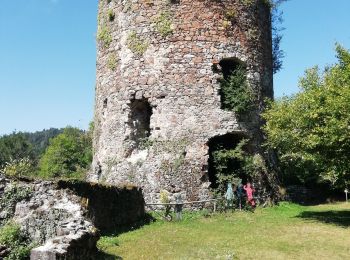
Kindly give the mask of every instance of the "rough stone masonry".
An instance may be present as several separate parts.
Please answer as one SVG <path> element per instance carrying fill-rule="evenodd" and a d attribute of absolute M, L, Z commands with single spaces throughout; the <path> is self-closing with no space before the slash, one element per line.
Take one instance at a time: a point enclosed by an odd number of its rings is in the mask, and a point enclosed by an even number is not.
<path fill-rule="evenodd" d="M 262 121 L 259 115 L 264 107 L 264 98 L 273 96 L 271 30 L 270 8 L 266 0 L 100 0 L 98 19 L 98 46 L 95 112 L 94 151 L 93 169 L 88 180 L 118 184 L 131 183 L 142 187 L 146 201 L 157 201 L 162 190 L 172 191 L 181 190 L 185 199 L 191 201 L 210 197 L 209 188 L 214 177 L 210 174 L 210 146 L 215 140 L 220 139 L 235 146 L 242 138 L 250 138 L 250 152 L 257 154 L 264 154 L 260 146 L 263 138 L 260 128 Z M 226 71 L 230 71 L 242 63 L 246 69 L 248 83 L 256 95 L 256 108 L 250 111 L 249 115 L 241 119 L 233 112 L 222 109 L 219 79 Z"/>

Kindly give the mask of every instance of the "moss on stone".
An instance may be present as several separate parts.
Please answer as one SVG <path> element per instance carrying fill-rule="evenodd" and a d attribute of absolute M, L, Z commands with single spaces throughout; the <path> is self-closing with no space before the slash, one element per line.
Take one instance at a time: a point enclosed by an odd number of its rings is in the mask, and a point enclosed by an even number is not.
<path fill-rule="evenodd" d="M 143 40 L 139 37 L 135 31 L 132 31 L 128 36 L 127 41 L 127 45 L 130 50 L 135 54 L 140 56 L 144 54 L 144 53 L 147 49 L 149 45 L 149 44 L 147 41 Z"/>

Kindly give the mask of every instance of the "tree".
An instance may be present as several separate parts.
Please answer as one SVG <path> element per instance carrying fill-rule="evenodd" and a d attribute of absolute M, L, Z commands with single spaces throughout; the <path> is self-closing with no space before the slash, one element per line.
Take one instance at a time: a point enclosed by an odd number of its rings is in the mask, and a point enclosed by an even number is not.
<path fill-rule="evenodd" d="M 28 141 L 23 133 L 13 133 L 13 134 L 2 136 L 0 139 L 0 168 L 4 167 L 7 161 L 8 162 L 9 162 L 13 160 L 19 160 L 23 158 L 27 158 L 32 159 L 34 158 L 34 153 L 32 144 Z"/>
<path fill-rule="evenodd" d="M 334 188 L 342 188 L 350 183 L 350 162 L 349 158 L 350 150 L 350 52 L 337 44 L 336 50 L 339 63 L 326 68 L 321 74 L 317 66 L 307 70 L 304 77 L 300 79 L 301 92 L 290 97 L 285 97 L 275 102 L 271 102 L 269 107 L 263 115 L 266 122 L 264 129 L 268 137 L 267 145 L 276 150 L 280 158 L 283 176 L 288 178 L 295 177 L 304 183 L 327 182 Z"/>
<path fill-rule="evenodd" d="M 45 178 L 53 178 L 57 177 L 72 178 L 81 178 L 88 168 L 92 159 L 92 143 L 91 134 L 88 132 L 84 132 L 79 129 L 71 127 L 66 127 L 64 131 L 55 138 L 51 139 L 50 144 L 41 159 L 39 165 L 40 170 L 39 172 L 39 176 Z"/>
<path fill-rule="evenodd" d="M 281 42 L 283 37 L 282 32 L 285 28 L 280 25 L 283 23 L 283 13 L 279 8 L 281 4 L 287 1 L 288 0 L 271 0 L 271 9 L 272 31 L 272 46 L 273 68 L 273 73 L 276 73 L 281 70 L 283 65 L 284 51 L 280 48 Z"/>
<path fill-rule="evenodd" d="M 4 167 L 6 163 L 13 163 L 22 159 L 29 159 L 34 167 L 36 167 L 39 160 L 49 144 L 49 140 L 57 135 L 63 131 L 62 129 L 51 128 L 47 130 L 39 131 L 33 133 L 25 132 L 15 132 L 11 134 L 2 136 L 0 138 L 0 168 Z"/>

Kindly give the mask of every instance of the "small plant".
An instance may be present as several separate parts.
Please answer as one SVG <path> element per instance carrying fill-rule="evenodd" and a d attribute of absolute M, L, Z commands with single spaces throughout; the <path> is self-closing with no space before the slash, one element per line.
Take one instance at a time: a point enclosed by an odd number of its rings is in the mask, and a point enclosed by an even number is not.
<path fill-rule="evenodd" d="M 230 9 L 226 11 L 225 14 L 225 18 L 229 20 L 231 20 L 235 19 L 236 15 L 236 11 L 234 9 Z"/>
<path fill-rule="evenodd" d="M 112 42 L 112 36 L 109 28 L 105 25 L 100 25 L 98 29 L 98 32 L 97 37 L 98 41 L 102 43 L 104 48 L 108 48 Z"/>
<path fill-rule="evenodd" d="M 169 203 L 170 201 L 169 197 L 169 193 L 165 190 L 162 190 L 160 193 L 160 202 L 163 203 Z"/>
<path fill-rule="evenodd" d="M 111 9 L 109 9 L 108 12 L 108 19 L 111 23 L 112 22 L 115 20 L 115 14 L 113 10 Z"/>
<path fill-rule="evenodd" d="M 117 67 L 118 62 L 117 57 L 118 56 L 114 53 L 113 53 L 111 54 L 110 54 L 108 58 L 107 65 L 110 70 L 115 71 Z"/>
<path fill-rule="evenodd" d="M 169 193 L 165 190 L 162 190 L 160 193 L 160 202 L 165 204 L 170 203 Z M 171 210 L 171 206 L 169 205 L 165 205 L 164 219 L 168 221 L 171 221 L 172 217 L 170 213 Z"/>
<path fill-rule="evenodd" d="M 0 228 L 0 245 L 6 248 L 5 250 L 8 252 L 4 258 L 4 260 L 21 260 L 28 259 L 30 252 L 34 245 L 30 245 L 30 242 L 27 236 L 20 230 L 20 226 L 12 222 L 8 222 L 7 224 Z"/>
<path fill-rule="evenodd" d="M 145 41 L 140 38 L 135 31 L 132 31 L 128 36 L 127 41 L 127 45 L 130 50 L 135 54 L 140 56 L 144 54 L 144 53 L 147 49 L 149 45 L 148 42 Z"/>
<path fill-rule="evenodd" d="M 171 20 L 171 16 L 170 12 L 166 11 L 162 11 L 157 17 L 155 21 L 156 28 L 159 33 L 164 37 L 165 37 L 173 33 L 172 25 Z"/>
<path fill-rule="evenodd" d="M 106 0 L 107 4 L 110 4 L 112 1 L 113 0 Z"/>
<path fill-rule="evenodd" d="M 144 137 L 139 139 L 138 148 L 142 150 L 150 148 L 154 143 L 153 139 L 152 141 L 148 136 Z"/>
<path fill-rule="evenodd" d="M 248 5 L 248 6 L 253 4 L 255 1 L 256 0 L 240 0 L 242 4 L 247 5 Z"/>
<path fill-rule="evenodd" d="M 227 20 L 223 20 L 222 25 L 225 30 L 229 30 L 230 29 L 232 24 L 231 23 L 231 22 Z"/>
<path fill-rule="evenodd" d="M 1 173 L 8 176 L 15 177 L 31 176 L 34 175 L 35 168 L 34 168 L 33 164 L 29 158 L 24 158 L 20 159 L 16 159 L 9 161 L 11 162 L 6 162 L 5 166 L 1 169 L 0 168 L 0 173 Z"/>

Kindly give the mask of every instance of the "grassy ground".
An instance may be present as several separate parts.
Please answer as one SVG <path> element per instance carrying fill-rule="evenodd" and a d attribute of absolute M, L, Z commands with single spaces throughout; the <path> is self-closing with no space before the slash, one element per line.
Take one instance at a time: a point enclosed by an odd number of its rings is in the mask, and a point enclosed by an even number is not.
<path fill-rule="evenodd" d="M 99 243 L 99 248 L 107 254 L 115 256 L 122 259 L 232 259 L 350 259 L 350 203 L 323 205 L 307 207 L 282 202 L 279 207 L 261 209 L 257 209 L 255 213 L 243 212 L 216 214 L 206 217 L 199 214 L 195 215 L 186 215 L 184 220 L 180 222 L 170 222 L 156 221 L 137 230 L 115 236 L 102 237 Z"/>

